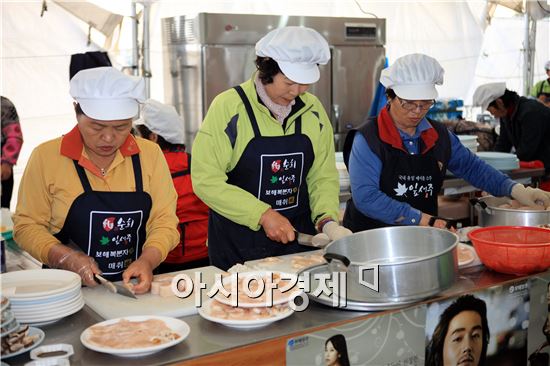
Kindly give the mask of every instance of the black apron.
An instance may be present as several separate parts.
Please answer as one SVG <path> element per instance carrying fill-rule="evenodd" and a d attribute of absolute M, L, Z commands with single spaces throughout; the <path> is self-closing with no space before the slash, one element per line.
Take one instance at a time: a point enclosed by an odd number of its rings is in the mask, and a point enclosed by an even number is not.
<path fill-rule="evenodd" d="M 149 217 L 152 204 L 150 195 L 143 191 L 142 175 L 139 154 L 134 154 L 132 158 L 136 192 L 113 192 L 93 191 L 84 169 L 74 159 L 74 164 L 83 187 L 85 191 L 73 201 L 62 229 L 54 236 L 64 244 L 74 243 L 85 253 L 94 259 L 106 278 L 113 281 L 122 280 L 122 272 L 134 261 L 138 258 L 146 238 L 146 223 Z"/>
<path fill-rule="evenodd" d="M 370 120 L 358 130 L 365 138 L 373 152 L 379 157 L 383 164 L 379 181 L 380 190 L 394 200 L 407 203 L 421 211 L 436 216 L 438 211 L 438 204 L 437 197 L 442 185 L 450 155 L 450 141 L 446 128 L 442 125 L 429 121 L 438 133 L 439 137 L 434 146 L 422 154 L 411 154 L 407 152 L 395 148 L 379 139 L 378 127 L 376 119 Z M 352 191 L 352 196 L 347 203 L 343 221 L 343 225 L 354 232 L 383 227 L 394 226 L 363 215 L 354 204 Z M 346 139 L 345 154 L 347 166 L 352 142 L 356 131 L 350 132 Z M 420 152 L 426 147 L 420 138 Z"/>
<path fill-rule="evenodd" d="M 249 142 L 236 166 L 228 175 L 227 183 L 240 187 L 264 202 L 270 204 L 272 208 L 287 218 L 298 231 L 315 235 L 315 229 L 311 219 L 308 189 L 305 179 L 314 160 L 313 148 L 308 137 L 301 133 L 301 115 L 295 120 L 295 134 L 286 136 L 266 137 L 261 136 L 252 107 L 242 88 L 238 85 L 236 89 L 244 104 L 255 135 Z M 296 241 L 284 244 L 269 239 L 262 228 L 258 231 L 251 230 L 245 226 L 237 224 L 210 209 L 208 228 L 208 252 L 212 265 L 225 270 L 237 263 L 241 263 L 245 261 L 306 251 L 311 249 L 300 245 Z"/>

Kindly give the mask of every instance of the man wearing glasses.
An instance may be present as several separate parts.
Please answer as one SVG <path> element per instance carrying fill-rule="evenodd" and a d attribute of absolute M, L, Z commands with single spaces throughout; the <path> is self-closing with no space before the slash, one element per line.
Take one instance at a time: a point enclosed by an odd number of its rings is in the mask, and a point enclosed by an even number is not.
<path fill-rule="evenodd" d="M 352 198 L 347 203 L 343 225 L 355 232 L 374 228 L 398 225 L 416 225 L 442 228 L 449 227 L 448 222 L 438 218 L 437 196 L 441 188 L 447 169 L 457 176 L 466 180 L 471 184 L 496 196 L 511 196 L 524 205 L 533 206 L 540 202 L 547 208 L 550 204 L 550 194 L 537 189 L 527 188 L 513 181 L 504 174 L 485 163 L 461 144 L 457 137 L 441 124 L 425 117 L 438 95 L 435 86 L 443 83 L 444 70 L 435 58 L 420 54 L 410 54 L 397 59 L 393 65 L 382 71 L 380 81 L 386 87 L 387 105 L 377 117 L 368 119 L 365 124 L 347 134 L 344 150 L 344 157 L 350 176 Z"/>

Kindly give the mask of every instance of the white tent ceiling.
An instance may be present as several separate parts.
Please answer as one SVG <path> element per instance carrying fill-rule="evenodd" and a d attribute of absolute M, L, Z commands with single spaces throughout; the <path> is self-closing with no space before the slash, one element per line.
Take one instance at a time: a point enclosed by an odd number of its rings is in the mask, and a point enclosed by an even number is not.
<path fill-rule="evenodd" d="M 432 1 L 300 0 L 201 0 L 160 0 L 152 4 L 151 21 L 151 96 L 162 101 L 165 97 L 162 65 L 161 18 L 202 12 L 357 17 L 370 17 L 367 12 L 387 20 L 387 37 L 386 52 L 390 62 L 400 56 L 412 52 L 423 52 L 437 58 L 446 70 L 444 85 L 439 90 L 442 97 L 461 98 L 468 102 L 475 87 L 483 82 L 505 80 L 510 89 L 520 91 L 522 83 L 524 23 L 521 15 L 502 7 L 486 8 L 486 1 Z M 107 48 L 116 67 L 128 66 L 131 62 L 133 45 L 130 38 L 130 1 L 115 1 L 101 0 L 68 2 L 62 1 L 64 9 L 71 8 L 74 15 L 82 16 L 81 8 L 86 4 L 89 15 L 96 14 L 92 22 L 100 31 L 91 31 L 92 44 L 88 44 L 88 23 L 72 15 L 52 1 L 47 1 L 48 9 L 41 18 L 42 0 L 15 1 L 1 0 L 0 92 L 15 103 L 21 119 L 25 141 L 19 164 L 16 168 L 16 183 L 33 148 L 38 144 L 68 131 L 74 123 L 71 99 L 68 94 L 68 67 L 71 54 Z M 550 59 L 550 34 L 549 17 L 538 21 L 534 67 L 535 81 L 544 77 L 543 64 Z M 100 6 L 110 12 L 125 15 L 121 28 L 115 26 L 120 18 L 90 7 L 90 2 Z M 528 2 L 528 6 L 547 7 L 547 0 Z M 517 8 L 522 1 L 508 0 L 510 7 Z M 486 15 L 493 15 L 489 26 Z"/>

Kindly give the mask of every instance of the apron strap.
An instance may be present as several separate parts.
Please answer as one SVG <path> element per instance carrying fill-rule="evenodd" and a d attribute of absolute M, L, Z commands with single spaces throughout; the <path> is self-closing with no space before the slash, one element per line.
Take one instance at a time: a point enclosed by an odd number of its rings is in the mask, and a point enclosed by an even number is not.
<path fill-rule="evenodd" d="M 90 183 L 83 168 L 79 165 L 77 160 L 73 160 L 76 170 L 82 185 L 85 192 L 91 192 L 92 190 Z"/>
<path fill-rule="evenodd" d="M 143 190 L 142 174 L 140 161 L 139 154 L 133 154 L 132 157 L 132 161 L 134 173 L 134 177 L 136 185 L 136 192 L 142 192 Z M 82 185 L 85 192 L 93 192 L 89 181 L 83 168 L 79 165 L 77 160 L 73 160 L 76 169 Z"/>
<path fill-rule="evenodd" d="M 297 135 L 302 133 L 302 122 L 301 115 L 297 117 L 295 121 L 295 134 Z"/>
<path fill-rule="evenodd" d="M 234 87 L 234 88 L 237 92 L 242 100 L 252 125 L 252 127 L 254 131 L 255 137 L 261 137 L 261 136 L 255 115 L 249 100 L 241 86 L 240 87 L 239 85 Z"/>
<path fill-rule="evenodd" d="M 176 178 L 182 176 L 188 175 L 190 174 L 191 166 L 191 154 L 187 154 L 188 158 L 188 165 L 187 169 L 175 172 L 171 174 L 172 178 Z"/>
<path fill-rule="evenodd" d="M 134 173 L 134 177 L 136 186 L 136 192 L 142 192 L 143 190 L 142 172 L 141 167 L 139 156 L 139 154 L 135 154 L 133 155 L 132 156 L 132 161 Z"/>

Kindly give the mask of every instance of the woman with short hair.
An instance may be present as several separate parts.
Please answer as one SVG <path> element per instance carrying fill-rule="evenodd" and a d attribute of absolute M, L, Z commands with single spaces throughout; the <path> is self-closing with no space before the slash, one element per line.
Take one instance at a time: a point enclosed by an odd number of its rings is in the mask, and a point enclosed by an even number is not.
<path fill-rule="evenodd" d="M 295 230 L 310 234 L 322 231 L 331 241 L 352 233 L 338 224 L 339 188 L 338 175 L 335 164 L 333 129 L 320 101 L 306 90 L 321 76 L 317 64 L 326 64 L 330 58 L 328 43 L 321 35 L 312 29 L 301 27 L 285 27 L 271 31 L 256 44 L 257 64 L 258 70 L 251 79 L 217 96 L 212 103 L 193 145 L 192 181 L 195 192 L 210 208 L 208 241 L 210 262 L 223 270 L 244 261 L 299 252 L 309 249 L 298 245 L 295 239 Z"/>

